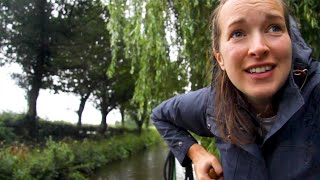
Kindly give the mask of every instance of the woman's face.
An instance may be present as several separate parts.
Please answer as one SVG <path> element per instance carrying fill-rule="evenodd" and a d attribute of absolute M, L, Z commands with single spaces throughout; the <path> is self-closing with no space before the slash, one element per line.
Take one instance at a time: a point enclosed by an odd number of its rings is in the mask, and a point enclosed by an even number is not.
<path fill-rule="evenodd" d="M 291 47 L 291 42 L 285 22 L 284 11 L 278 0 L 228 0 L 223 6 L 220 12 L 218 21 L 221 34 L 219 41 L 219 51 L 214 54 L 220 66 L 227 74 L 232 83 L 244 94 L 248 101 L 254 105 L 271 101 L 273 96 L 283 85 L 288 77 L 291 67 L 292 52 Z"/>

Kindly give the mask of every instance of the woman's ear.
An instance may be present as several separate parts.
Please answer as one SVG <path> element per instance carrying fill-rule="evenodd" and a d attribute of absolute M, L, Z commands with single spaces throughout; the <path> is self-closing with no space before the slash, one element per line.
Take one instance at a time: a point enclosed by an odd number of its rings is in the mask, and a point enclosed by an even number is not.
<path fill-rule="evenodd" d="M 225 69 L 224 65 L 224 61 L 220 53 L 218 52 L 214 52 L 215 59 L 216 59 L 221 69 L 224 71 Z"/>

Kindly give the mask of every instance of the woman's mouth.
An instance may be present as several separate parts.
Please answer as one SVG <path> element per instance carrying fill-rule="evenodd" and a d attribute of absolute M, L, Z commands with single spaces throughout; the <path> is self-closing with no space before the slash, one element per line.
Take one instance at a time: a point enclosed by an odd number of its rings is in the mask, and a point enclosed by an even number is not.
<path fill-rule="evenodd" d="M 258 67 L 247 69 L 246 72 L 253 74 L 264 73 L 273 69 L 273 66 L 269 65 L 264 66 Z"/>

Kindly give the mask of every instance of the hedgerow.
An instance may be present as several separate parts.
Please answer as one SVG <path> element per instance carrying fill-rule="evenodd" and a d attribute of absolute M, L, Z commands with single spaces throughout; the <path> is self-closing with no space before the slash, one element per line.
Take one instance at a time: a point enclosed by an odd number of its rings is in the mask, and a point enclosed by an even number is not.
<path fill-rule="evenodd" d="M 98 168 L 106 165 L 110 162 L 116 160 L 123 159 L 156 143 L 161 139 L 155 130 L 152 129 L 146 130 L 140 135 L 129 133 L 111 138 L 96 140 L 90 139 L 80 140 L 82 141 L 69 139 L 64 141 L 53 141 L 50 137 L 44 146 L 33 146 L 21 144 L 14 144 L 0 149 L 0 179 L 81 179 L 85 179 L 88 177 Z"/>

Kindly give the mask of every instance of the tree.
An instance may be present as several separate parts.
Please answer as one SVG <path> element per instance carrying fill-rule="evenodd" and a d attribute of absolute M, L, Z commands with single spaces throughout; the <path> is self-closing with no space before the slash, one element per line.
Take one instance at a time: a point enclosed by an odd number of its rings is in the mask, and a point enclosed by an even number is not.
<path fill-rule="evenodd" d="M 135 75 L 130 73 L 131 64 L 127 61 L 123 59 L 118 61 L 117 62 L 116 67 L 117 71 L 110 78 L 106 73 L 104 67 L 108 67 L 107 64 L 111 62 L 111 52 L 108 61 L 104 61 L 105 65 L 102 64 L 99 66 L 101 69 L 98 77 L 95 81 L 99 82 L 97 87 L 95 88 L 93 93 L 95 101 L 96 106 L 100 111 L 102 116 L 101 123 L 101 133 L 105 132 L 108 126 L 107 125 L 106 118 L 109 112 L 114 109 L 118 107 L 123 109 L 127 108 L 133 96 L 134 84 L 135 83 L 134 79 Z M 101 80 L 96 80 L 99 78 Z"/>
<path fill-rule="evenodd" d="M 1 46 L 6 54 L 6 59 L 1 59 L 1 64 L 8 63 L 19 63 L 23 68 L 23 74 L 15 74 L 15 78 L 19 81 L 19 85 L 27 90 L 28 104 L 28 110 L 26 120 L 26 124 L 31 128 L 30 132 L 34 132 L 37 114 L 36 109 L 36 102 L 39 94 L 39 90 L 47 88 L 53 89 L 57 94 L 59 91 L 72 92 L 80 95 L 80 103 L 78 112 L 79 120 L 79 125 L 81 125 L 81 116 L 86 101 L 92 92 L 96 82 L 91 80 L 95 74 L 95 67 L 100 64 L 97 54 L 102 58 L 106 58 L 103 54 L 108 54 L 109 48 L 109 36 L 105 29 L 107 17 L 107 11 L 100 1 L 89 1 L 85 0 L 77 1 L 51 1 L 31 0 L 27 1 L 17 0 L 12 1 L 2 1 L 3 9 L 1 20 L 3 27 L 8 27 L 5 32 L 1 37 Z"/>
<path fill-rule="evenodd" d="M 6 28 L 6 39 L 2 41 L 2 48 L 4 48 L 4 53 L 6 57 L 2 59 L 2 63 L 16 63 L 22 66 L 23 72 L 22 74 L 15 74 L 14 76 L 18 81 L 19 85 L 27 90 L 27 95 L 28 109 L 26 115 L 26 121 L 25 126 L 30 130 L 31 134 L 36 132 L 36 120 L 37 114 L 36 107 L 40 89 L 43 88 L 52 81 L 51 77 L 52 73 L 52 60 L 53 54 L 51 50 L 55 38 L 51 22 L 52 5 L 48 1 L 38 0 L 22 1 L 24 0 L 13 0 L 11 1 L 2 1 L 2 13 L 5 23 L 1 26 Z"/>
<path fill-rule="evenodd" d="M 78 1 L 78 4 L 74 6 L 67 6 L 67 4 L 62 4 L 60 9 L 66 12 L 71 12 L 66 14 L 64 27 L 68 27 L 69 32 L 59 47 L 59 52 L 56 61 L 58 72 L 57 71 L 58 80 L 54 83 L 52 88 L 57 92 L 59 91 L 66 92 L 71 92 L 80 97 L 80 101 L 79 108 L 77 112 L 78 116 L 78 126 L 81 127 L 82 123 L 82 114 L 86 103 L 92 93 L 99 83 L 96 79 L 102 73 L 100 68 L 101 64 L 110 59 L 110 40 L 108 32 L 106 30 L 106 24 L 108 16 L 108 12 L 103 4 L 99 1 Z"/>
<path fill-rule="evenodd" d="M 138 75 L 135 81 L 134 95 L 131 103 L 137 104 L 138 117 L 141 118 L 145 113 L 150 114 L 152 108 L 162 100 L 182 91 L 187 84 L 187 66 L 185 62 L 182 58 L 170 58 L 170 51 L 172 51 L 172 47 L 176 46 L 174 37 L 168 40 L 167 35 L 169 34 L 166 25 L 171 23 L 171 13 L 168 8 L 167 3 L 160 1 L 141 1 L 135 0 L 131 1 L 121 0 L 110 0 L 108 6 L 110 17 L 108 24 L 108 29 L 111 34 L 111 42 L 113 62 L 109 68 L 108 73 L 111 77 L 116 70 L 114 65 L 118 61 L 120 56 L 125 55 L 125 59 L 131 61 L 131 72 Z M 125 48 L 120 48 L 119 43 L 123 42 Z"/>
<path fill-rule="evenodd" d="M 125 125 L 125 121 L 124 123 L 125 118 L 125 114 L 131 106 L 135 85 L 135 81 L 137 77 L 137 74 L 129 72 L 131 68 L 131 64 L 130 60 L 124 60 L 118 62 L 116 67 L 118 80 L 114 87 L 116 94 L 117 103 L 117 107 L 119 108 L 121 115 L 121 123 L 123 128 Z"/>
<path fill-rule="evenodd" d="M 132 105 L 128 107 L 128 114 L 130 118 L 134 121 L 138 129 L 138 134 L 141 134 L 142 130 L 143 123 L 148 119 L 148 115 L 147 108 L 144 107 L 144 110 L 140 116 L 136 110 L 138 109 L 138 106 L 135 104 L 130 104 Z M 147 103 L 146 103 L 143 105 L 147 106 Z"/>

